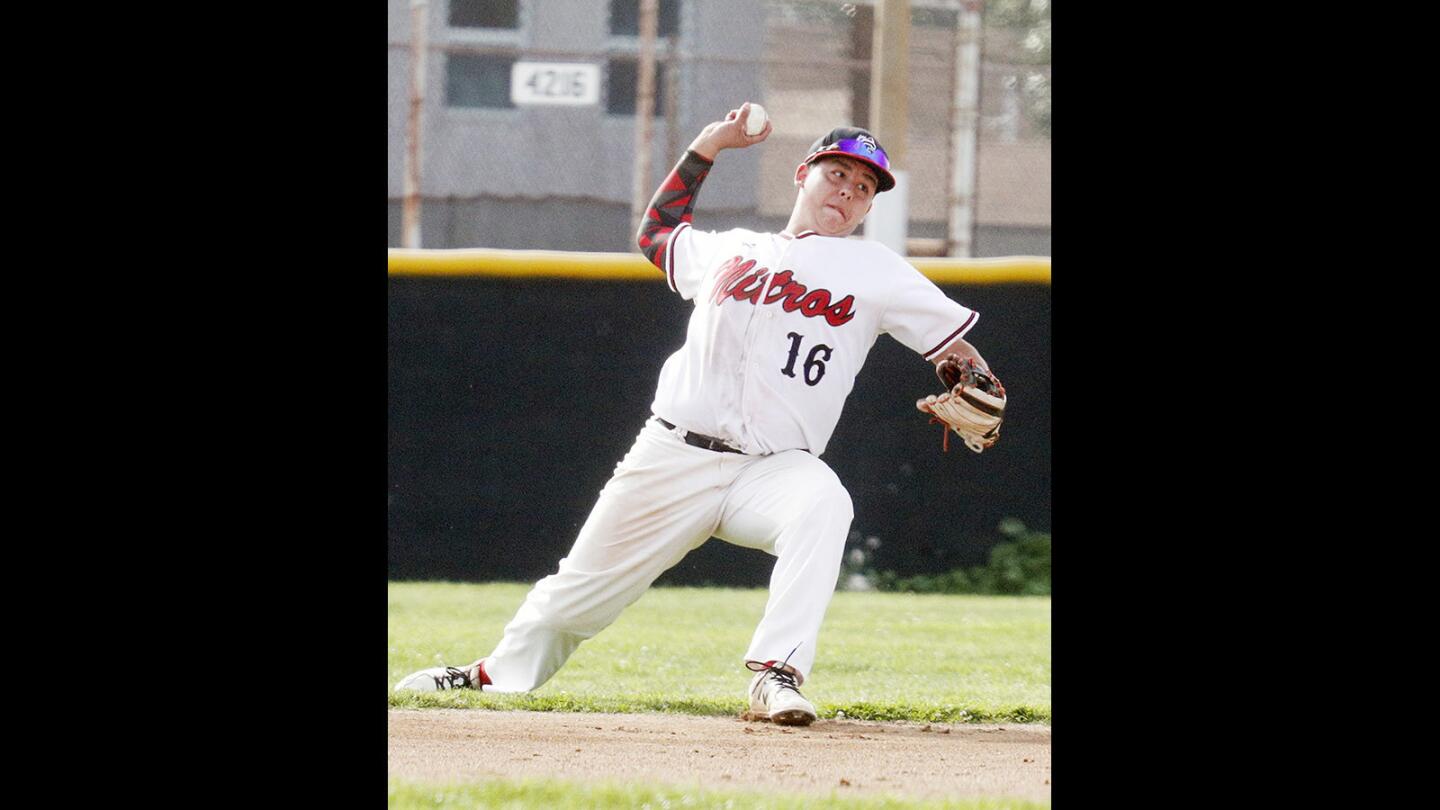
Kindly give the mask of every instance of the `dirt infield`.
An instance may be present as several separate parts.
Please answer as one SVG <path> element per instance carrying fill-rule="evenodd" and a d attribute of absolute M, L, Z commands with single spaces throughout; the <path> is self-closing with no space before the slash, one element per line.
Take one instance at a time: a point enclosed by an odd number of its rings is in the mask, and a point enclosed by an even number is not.
<path fill-rule="evenodd" d="M 953 725 L 820 720 L 808 727 L 784 727 L 738 719 L 659 714 L 595 714 L 461 710 L 393 710 L 389 712 L 389 773 L 392 777 L 435 782 L 465 782 L 501 778 L 560 778 L 800 793 L 885 794 L 908 798 L 1009 797 L 1050 801 L 1051 727 L 1040 725 Z"/>

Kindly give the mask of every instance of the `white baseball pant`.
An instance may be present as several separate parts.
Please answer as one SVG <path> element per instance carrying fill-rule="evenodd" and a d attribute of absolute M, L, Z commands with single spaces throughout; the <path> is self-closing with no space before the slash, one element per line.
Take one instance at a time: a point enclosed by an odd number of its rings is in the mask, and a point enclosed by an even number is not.
<path fill-rule="evenodd" d="M 752 456 L 693 447 L 653 420 L 649 420 L 603 490 L 571 549 L 554 574 L 538 581 L 504 631 L 503 639 L 484 661 L 492 692 L 523 692 L 538 688 L 556 673 L 581 643 L 612 623 L 625 608 L 640 598 L 657 577 L 713 536 L 737 545 L 760 549 L 776 556 L 766 608 L 743 661 L 788 660 L 803 680 L 814 665 L 819 630 L 836 584 L 854 508 L 848 493 L 827 464 L 803 450 L 790 450 L 766 456 Z"/>

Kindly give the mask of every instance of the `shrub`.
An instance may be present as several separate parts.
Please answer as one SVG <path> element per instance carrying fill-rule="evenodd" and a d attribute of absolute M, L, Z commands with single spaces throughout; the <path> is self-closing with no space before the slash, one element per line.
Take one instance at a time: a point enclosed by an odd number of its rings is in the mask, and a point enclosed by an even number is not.
<path fill-rule="evenodd" d="M 1012 518 L 1000 522 L 999 531 L 1011 539 L 995 546 L 990 553 L 988 564 L 969 568 L 957 568 L 945 573 L 900 577 L 892 571 L 868 572 L 866 577 L 876 590 L 923 593 L 1037 595 L 1049 595 L 1051 591 L 1051 537 L 1049 533 L 1031 532 L 1019 521 Z"/>

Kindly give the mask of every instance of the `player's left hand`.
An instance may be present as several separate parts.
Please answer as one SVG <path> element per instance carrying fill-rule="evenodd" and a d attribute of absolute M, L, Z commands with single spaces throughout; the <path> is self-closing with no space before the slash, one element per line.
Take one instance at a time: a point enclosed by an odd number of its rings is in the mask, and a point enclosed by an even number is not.
<path fill-rule="evenodd" d="M 953 354 L 937 365 L 937 374 L 948 389 L 945 393 L 926 397 L 917 401 L 916 408 L 948 426 L 944 446 L 947 451 L 949 430 L 953 430 L 973 452 L 979 453 L 995 444 L 998 440 L 1007 402 L 1006 390 L 992 372 L 976 363 L 972 358 L 961 359 Z"/>

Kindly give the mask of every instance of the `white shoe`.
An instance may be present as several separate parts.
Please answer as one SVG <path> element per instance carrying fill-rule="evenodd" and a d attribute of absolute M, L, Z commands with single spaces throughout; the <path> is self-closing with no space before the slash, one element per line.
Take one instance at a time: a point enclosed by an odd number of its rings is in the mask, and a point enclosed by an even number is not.
<path fill-rule="evenodd" d="M 418 671 L 402 679 L 395 687 L 395 691 L 441 691 L 464 688 L 480 689 L 489 681 L 480 668 L 481 660 L 463 668 L 451 667 L 434 667 Z"/>
<path fill-rule="evenodd" d="M 758 672 L 750 686 L 750 708 L 747 719 L 769 720 L 779 725 L 809 725 L 817 719 L 817 714 L 812 704 L 800 694 L 795 675 L 772 666 Z"/>

